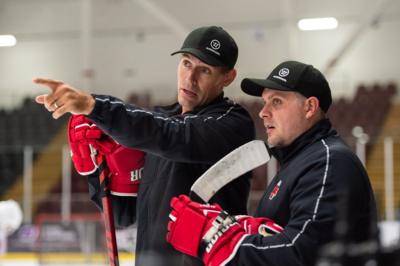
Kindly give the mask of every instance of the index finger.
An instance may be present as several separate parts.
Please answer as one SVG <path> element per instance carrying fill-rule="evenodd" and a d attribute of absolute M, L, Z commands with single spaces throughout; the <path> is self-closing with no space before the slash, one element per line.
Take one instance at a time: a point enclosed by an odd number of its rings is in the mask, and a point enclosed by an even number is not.
<path fill-rule="evenodd" d="M 63 84 L 64 82 L 57 80 L 50 79 L 44 78 L 35 78 L 34 77 L 33 82 L 40 85 L 44 85 L 48 87 L 54 92 L 55 89 L 59 86 Z"/>

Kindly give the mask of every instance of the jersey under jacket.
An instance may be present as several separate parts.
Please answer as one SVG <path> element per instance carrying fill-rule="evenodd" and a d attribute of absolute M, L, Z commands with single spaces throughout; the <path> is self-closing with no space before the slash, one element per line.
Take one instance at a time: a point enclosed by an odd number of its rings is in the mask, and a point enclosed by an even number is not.
<path fill-rule="evenodd" d="M 327 119 L 319 122 L 313 127 L 299 137 L 289 146 L 282 148 L 272 148 L 271 152 L 277 159 L 281 167 L 271 182 L 260 202 L 255 217 L 267 217 L 284 227 L 283 233 L 265 238 L 260 235 L 250 235 L 244 238 L 234 258 L 228 265 L 239 265 L 290 266 L 295 265 L 312 266 L 318 257 L 320 248 L 325 244 L 338 238 L 348 243 L 360 242 L 376 237 L 377 229 L 377 217 L 375 201 L 368 176 L 363 166 L 357 157 L 343 142 Z M 344 224 L 342 228 L 337 227 Z M 339 234 L 334 232 L 343 232 Z"/>
<path fill-rule="evenodd" d="M 95 124 L 123 146 L 136 148 L 146 152 L 145 165 L 137 199 L 136 207 L 138 227 L 136 253 L 136 266 L 163 265 L 182 265 L 182 254 L 174 250 L 166 241 L 168 215 L 171 210 L 169 203 L 172 197 L 182 194 L 189 194 L 190 188 L 197 178 L 213 164 L 236 147 L 254 139 L 255 135 L 254 123 L 246 110 L 239 105 L 226 98 L 222 95 L 207 105 L 181 115 L 181 107 L 178 103 L 152 111 L 148 111 L 134 105 L 126 104 L 114 97 L 99 95 L 94 95 L 96 101 L 94 110 L 88 116 Z M 239 214 L 246 213 L 246 206 L 250 188 L 249 174 L 246 174 L 221 189 L 210 201 L 218 203 L 232 214 Z M 129 206 L 117 206 L 121 210 L 125 210 L 125 214 L 117 216 L 127 218 L 126 211 L 134 209 Z M 132 201 L 125 201 L 125 205 Z"/>

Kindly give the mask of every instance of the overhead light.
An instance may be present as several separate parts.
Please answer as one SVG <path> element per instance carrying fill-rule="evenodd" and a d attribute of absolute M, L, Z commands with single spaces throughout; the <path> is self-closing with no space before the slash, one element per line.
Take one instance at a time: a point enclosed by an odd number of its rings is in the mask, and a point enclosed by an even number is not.
<path fill-rule="evenodd" d="M 325 18 L 319 18 L 303 19 L 299 20 L 298 24 L 298 28 L 301 30 L 305 31 L 314 30 L 326 30 L 333 29 L 337 28 L 338 25 L 338 21 L 333 17 L 327 17 Z"/>
<path fill-rule="evenodd" d="M 16 36 L 10 35 L 0 35 L 0 47 L 8 47 L 15 46 L 17 41 L 15 37 Z"/>

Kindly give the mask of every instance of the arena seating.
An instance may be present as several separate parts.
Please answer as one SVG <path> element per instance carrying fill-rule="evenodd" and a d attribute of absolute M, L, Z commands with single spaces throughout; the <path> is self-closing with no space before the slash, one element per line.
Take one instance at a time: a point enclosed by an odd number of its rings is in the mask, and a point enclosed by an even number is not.
<path fill-rule="evenodd" d="M 384 120 L 391 105 L 397 89 L 395 84 L 391 83 L 385 85 L 375 84 L 368 87 L 364 85 L 359 85 L 353 99 L 351 100 L 347 100 L 343 98 L 337 99 L 334 101 L 328 113 L 329 118 L 338 132 L 346 141 L 350 146 L 354 147 L 356 141 L 352 133 L 353 128 L 356 126 L 360 126 L 369 137 L 369 143 L 374 143 L 379 133 Z"/>
<path fill-rule="evenodd" d="M 71 191 L 72 195 L 71 202 L 71 213 L 76 214 L 98 213 L 98 209 L 90 200 L 88 194 L 88 186 L 87 177 L 79 175 L 73 168 L 71 175 Z M 60 214 L 61 210 L 61 196 L 62 186 L 61 181 L 57 184 L 50 190 L 46 198 L 41 201 L 36 211 L 36 214 L 46 213 L 47 214 Z"/>
<path fill-rule="evenodd" d="M 383 120 L 390 106 L 392 99 L 396 92 L 396 88 L 395 84 L 389 84 L 385 86 L 374 85 L 370 87 L 363 86 L 359 86 L 353 99 L 345 99 L 343 98 L 335 99 L 328 114 L 329 118 L 339 133 L 346 141 L 350 146 L 354 146 L 355 139 L 352 133 L 353 126 L 361 126 L 370 137 L 371 144 L 379 132 Z M 87 182 L 85 177 L 81 177 L 73 170 L 72 192 L 81 195 L 81 200 L 72 203 L 72 211 L 76 213 L 87 212 L 97 212 L 97 210 L 91 202 L 85 200 L 85 194 L 87 194 Z M 261 196 L 267 185 L 267 171 L 265 166 L 261 166 L 253 171 L 252 191 L 253 196 L 250 200 L 249 208 L 250 212 L 254 211 L 256 203 Z M 262 121 L 259 117 L 258 114 L 262 107 L 262 101 L 258 99 L 240 102 L 249 112 L 255 122 L 256 128 L 256 139 L 265 139 L 265 131 Z M 143 95 L 131 94 L 128 102 L 149 108 L 153 106 L 149 95 Z M 50 212 L 48 204 L 42 204 L 38 212 Z M 53 197 L 61 192 L 61 185 L 58 186 L 52 190 Z M 58 212 L 60 204 L 56 204 L 52 211 Z"/>
<path fill-rule="evenodd" d="M 17 176 L 22 174 L 23 160 L 23 147 L 29 145 L 35 150 L 35 154 L 41 150 L 52 138 L 59 128 L 66 123 L 66 118 L 61 118 L 57 120 L 52 119 L 50 114 L 41 106 L 36 103 L 30 98 L 25 98 L 20 106 L 11 110 L 0 110 L 0 196 L 16 180 Z"/>
<path fill-rule="evenodd" d="M 22 172 L 22 146 L 31 144 L 37 152 L 48 143 L 58 130 L 65 126 L 67 117 L 57 120 L 52 119 L 49 113 L 31 99 L 26 98 L 20 107 L 12 110 L 0 110 L 0 194 L 7 189 Z M 347 99 L 343 98 L 335 99 L 328 113 L 329 118 L 338 132 L 350 146 L 354 146 L 355 140 L 351 130 L 356 126 L 361 126 L 369 136 L 371 145 L 379 134 L 384 120 L 396 94 L 397 89 L 396 84 L 390 83 L 385 85 L 375 84 L 371 86 L 362 85 L 358 87 L 353 99 Z M 90 201 L 87 195 L 87 179 L 72 171 L 72 191 L 74 195 L 72 203 L 72 213 L 97 212 L 96 207 Z M 267 174 L 266 167 L 262 166 L 253 171 L 252 192 L 253 197 L 250 202 L 250 213 L 255 209 L 255 205 L 267 185 Z M 49 192 L 48 197 L 41 202 L 37 209 L 37 213 L 60 213 L 60 203 L 61 181 Z M 256 124 L 256 138 L 265 140 L 265 131 L 262 120 L 257 116 L 263 105 L 261 100 L 256 98 L 240 102 L 249 112 Z M 128 98 L 128 102 L 149 108 L 155 105 L 151 101 L 150 94 L 131 94 Z"/>

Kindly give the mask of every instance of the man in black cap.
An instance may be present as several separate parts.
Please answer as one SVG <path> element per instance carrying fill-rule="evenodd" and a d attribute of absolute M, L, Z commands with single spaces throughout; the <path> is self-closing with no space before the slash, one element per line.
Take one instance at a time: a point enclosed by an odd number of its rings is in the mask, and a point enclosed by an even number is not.
<path fill-rule="evenodd" d="M 125 103 L 111 96 L 91 95 L 70 86 L 61 81 L 37 78 L 33 82 L 50 87 L 51 94 L 37 96 L 37 102 L 44 105 L 57 118 L 68 112 L 75 114 L 84 114 L 102 130 L 123 146 L 136 148 L 146 152 L 144 170 L 137 198 L 136 210 L 138 214 L 138 225 L 136 256 L 136 266 L 145 265 L 183 265 L 182 254 L 174 250 L 166 241 L 165 236 L 167 232 L 168 214 L 170 210 L 169 203 L 172 197 L 182 194 L 188 194 L 194 181 L 214 163 L 235 148 L 255 138 L 254 124 L 248 113 L 242 107 L 223 96 L 223 91 L 236 77 L 235 65 L 238 54 L 238 48 L 232 37 L 221 27 L 212 26 L 195 29 L 187 36 L 180 50 L 172 54 L 182 54 L 177 71 L 178 102 L 170 106 L 157 108 L 153 111 L 147 111 L 137 106 Z M 210 201 L 216 202 L 233 214 L 245 213 L 250 186 L 248 173 L 221 190 Z M 130 209 L 128 203 L 122 204 L 120 199 L 113 197 L 113 201 L 119 210 Z M 91 184 L 95 188 L 91 193 L 94 198 L 99 192 L 98 184 Z M 122 219 L 135 215 L 124 213 Z M 119 223 L 127 224 L 126 220 Z"/>
<path fill-rule="evenodd" d="M 280 64 L 264 79 L 245 78 L 240 85 L 245 93 L 263 98 L 264 106 L 259 114 L 264 123 L 269 151 L 280 163 L 279 171 L 269 185 L 260 201 L 254 217 L 246 217 L 243 223 L 243 217 L 232 217 L 216 206 L 219 214 L 204 214 L 206 208 L 182 196 L 171 201 L 172 210 L 170 217 L 168 240 L 175 248 L 185 253 L 199 256 L 206 265 L 302 265 L 306 266 L 314 265 L 321 247 L 331 241 L 338 240 L 348 243 L 357 243 L 376 238 L 377 228 L 377 216 L 374 196 L 366 170 L 355 154 L 347 147 L 332 126 L 325 115 L 332 101 L 330 87 L 324 76 L 314 66 L 294 61 L 288 61 Z M 199 233 L 192 239 L 200 239 L 198 243 L 184 242 L 174 236 L 184 235 L 187 229 L 185 225 L 189 219 L 192 223 L 190 231 Z M 201 224 L 201 229 L 196 228 L 193 224 Z"/>

